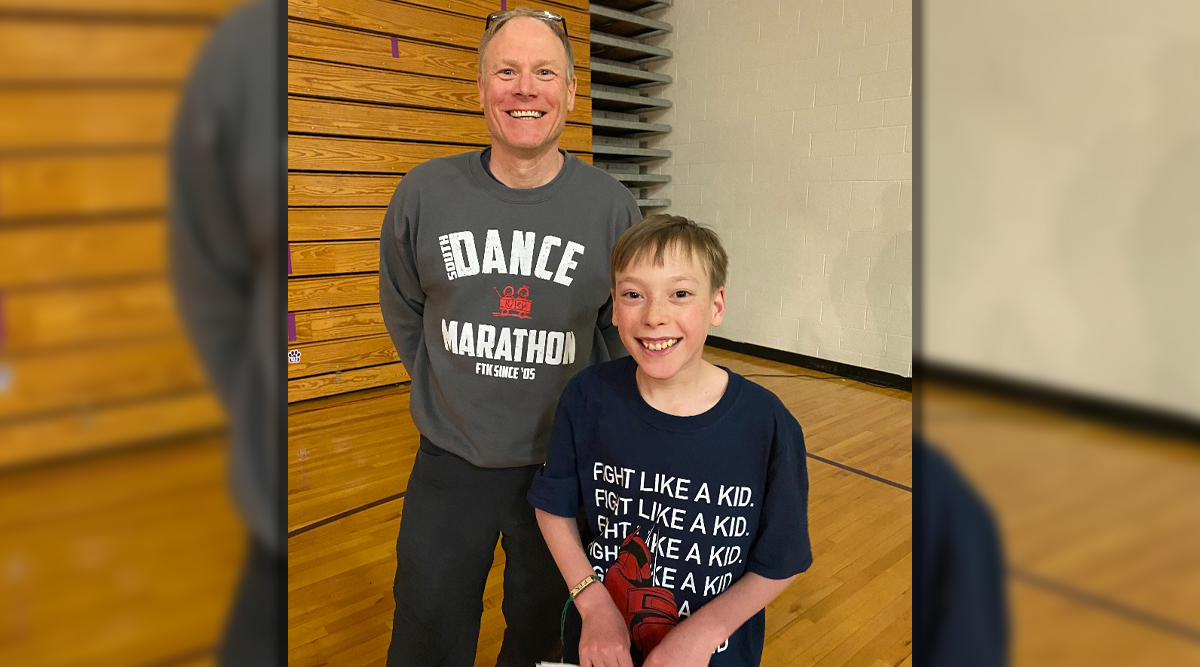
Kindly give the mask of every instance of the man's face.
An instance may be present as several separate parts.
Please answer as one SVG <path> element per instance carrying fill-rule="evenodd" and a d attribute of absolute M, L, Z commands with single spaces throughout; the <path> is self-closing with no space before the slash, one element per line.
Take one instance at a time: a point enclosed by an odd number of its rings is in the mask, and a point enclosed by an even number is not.
<path fill-rule="evenodd" d="M 483 69 L 478 84 L 481 103 L 495 150 L 504 150 L 521 157 L 536 157 L 556 149 L 569 112 L 573 109 L 577 81 L 573 78 L 569 86 L 566 79 L 572 65 L 568 63 L 563 45 L 550 26 L 540 19 L 519 17 L 504 24 L 486 47 Z"/>

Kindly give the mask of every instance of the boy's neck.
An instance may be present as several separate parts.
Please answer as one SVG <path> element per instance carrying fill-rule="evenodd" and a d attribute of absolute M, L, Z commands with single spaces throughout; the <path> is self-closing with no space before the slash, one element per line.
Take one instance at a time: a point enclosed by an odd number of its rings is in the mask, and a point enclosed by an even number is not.
<path fill-rule="evenodd" d="M 639 368 L 635 376 L 638 389 L 641 396 L 646 403 L 658 411 L 675 416 L 686 417 L 700 415 L 714 407 L 723 396 L 729 380 L 728 372 L 702 359 L 691 369 L 683 369 L 670 378 L 658 379 L 647 377 Z"/>

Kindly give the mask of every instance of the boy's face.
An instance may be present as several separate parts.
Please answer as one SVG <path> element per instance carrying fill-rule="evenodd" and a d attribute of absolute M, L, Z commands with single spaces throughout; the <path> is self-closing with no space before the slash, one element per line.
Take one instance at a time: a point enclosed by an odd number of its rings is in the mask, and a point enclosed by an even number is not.
<path fill-rule="evenodd" d="M 664 380 L 699 367 L 708 328 L 722 323 L 724 309 L 724 288 L 711 289 L 707 268 L 691 254 L 673 250 L 664 254 L 664 265 L 656 266 L 651 255 L 620 270 L 615 277 L 613 321 L 626 348 L 638 364 L 640 371 L 650 378 Z"/>

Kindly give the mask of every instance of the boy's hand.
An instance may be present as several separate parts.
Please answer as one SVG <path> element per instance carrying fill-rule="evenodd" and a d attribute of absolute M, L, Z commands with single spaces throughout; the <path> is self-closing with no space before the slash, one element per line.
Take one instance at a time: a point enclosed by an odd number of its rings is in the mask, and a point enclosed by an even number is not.
<path fill-rule="evenodd" d="M 603 585 L 593 584 L 579 594 L 575 602 L 582 618 L 582 627 L 579 645 L 579 667 L 633 667 L 630 651 L 631 640 L 628 628 L 623 617 Z"/>
<path fill-rule="evenodd" d="M 706 667 L 716 649 L 725 639 L 716 640 L 698 623 L 689 623 L 690 619 L 686 619 L 665 636 L 659 645 L 652 650 L 643 663 L 643 667 Z"/>

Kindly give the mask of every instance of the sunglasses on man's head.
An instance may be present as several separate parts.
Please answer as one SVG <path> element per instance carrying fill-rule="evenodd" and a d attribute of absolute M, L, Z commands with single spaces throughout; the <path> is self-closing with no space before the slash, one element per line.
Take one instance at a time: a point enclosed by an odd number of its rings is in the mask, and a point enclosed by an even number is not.
<path fill-rule="evenodd" d="M 547 21 L 560 23 L 565 34 L 567 34 L 567 27 L 564 17 L 558 14 L 548 11 L 543 10 L 534 12 L 531 17 Z M 493 12 L 486 17 L 485 31 L 488 30 L 494 21 L 505 18 L 512 14 L 512 10 Z"/>

